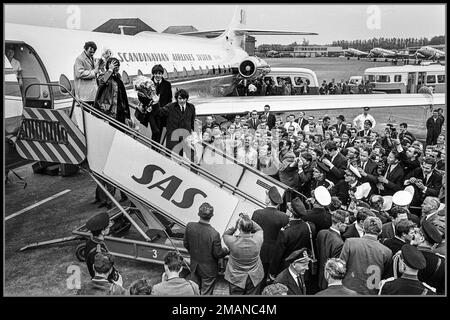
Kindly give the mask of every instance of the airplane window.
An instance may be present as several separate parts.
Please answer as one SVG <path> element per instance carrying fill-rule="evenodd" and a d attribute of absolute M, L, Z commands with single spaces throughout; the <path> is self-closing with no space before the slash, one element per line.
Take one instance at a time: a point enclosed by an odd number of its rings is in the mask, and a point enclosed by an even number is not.
<path fill-rule="evenodd" d="M 218 69 L 218 73 L 221 74 L 222 71 L 219 65 Z"/>
<path fill-rule="evenodd" d="M 445 83 L 445 75 L 437 75 L 437 79 L 438 83 Z"/>
<path fill-rule="evenodd" d="M 390 82 L 390 77 L 387 75 L 379 75 L 377 76 L 376 77 L 376 82 L 382 82 L 387 83 L 385 82 Z"/>
<path fill-rule="evenodd" d="M 435 75 L 427 75 L 426 79 L 426 83 L 430 84 L 432 83 L 436 83 L 436 79 Z"/>
<path fill-rule="evenodd" d="M 216 67 L 212 66 L 212 74 L 215 74 L 216 70 L 215 72 L 215 68 Z"/>
<path fill-rule="evenodd" d="M 402 79 L 400 78 L 402 78 L 401 75 L 395 75 L 394 78 L 394 82 L 401 82 Z"/>

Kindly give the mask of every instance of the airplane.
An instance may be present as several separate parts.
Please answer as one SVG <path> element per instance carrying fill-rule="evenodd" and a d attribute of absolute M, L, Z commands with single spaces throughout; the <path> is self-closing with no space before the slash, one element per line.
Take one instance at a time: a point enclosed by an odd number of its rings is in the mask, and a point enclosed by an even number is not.
<path fill-rule="evenodd" d="M 279 52 L 275 50 L 269 50 L 268 52 L 267 50 L 266 56 L 269 57 L 279 57 Z"/>
<path fill-rule="evenodd" d="M 344 55 L 347 56 L 348 60 L 351 57 L 364 58 L 368 56 L 370 54 L 367 52 L 362 51 L 352 48 L 342 50 L 344 51 Z"/>
<path fill-rule="evenodd" d="M 445 59 L 445 52 L 431 46 L 423 46 L 417 50 L 415 54 L 416 58 L 418 59 L 437 60 L 441 60 Z"/>
<path fill-rule="evenodd" d="M 119 59 L 122 76 L 130 101 L 137 104 L 137 94 L 132 85 L 134 79 L 140 75 L 151 76 L 151 69 L 156 64 L 161 64 L 165 70 L 165 76 L 172 84 L 173 92 L 180 88 L 186 89 L 192 98 L 222 96 L 233 94 L 237 85 L 242 79 L 251 80 L 269 72 L 271 68 L 265 61 L 255 56 L 249 56 L 244 49 L 246 35 L 318 35 L 313 32 L 249 29 L 245 26 L 245 11 L 237 6 L 232 20 L 227 30 L 201 31 L 178 35 L 162 34 L 155 32 L 142 32 L 133 36 L 17 24 L 5 23 L 4 44 L 14 49 L 14 57 L 21 62 L 23 73 L 23 87 L 28 88 L 25 107 L 32 107 L 70 110 L 75 101 L 61 93 L 57 86 L 41 85 L 45 83 L 56 84 L 62 77 L 70 80 L 73 88 L 73 65 L 76 58 L 83 50 L 84 42 L 94 41 L 98 47 L 97 56 L 101 52 L 101 48 L 112 48 L 114 56 Z M 22 94 L 19 90 L 6 90 L 4 109 L 6 127 L 10 129 L 5 135 L 13 135 L 18 132 L 22 110 Z M 5 88 L 17 88 L 17 81 L 13 79 L 5 79 Z M 210 39 L 197 37 L 199 36 L 212 35 L 217 37 Z M 8 163 L 8 168 L 13 168 L 20 164 Z"/>
<path fill-rule="evenodd" d="M 406 52 L 398 51 L 385 49 L 383 48 L 377 47 L 370 50 L 369 53 L 368 57 L 376 59 L 377 58 L 388 58 L 399 59 L 408 58 L 411 56 Z"/>

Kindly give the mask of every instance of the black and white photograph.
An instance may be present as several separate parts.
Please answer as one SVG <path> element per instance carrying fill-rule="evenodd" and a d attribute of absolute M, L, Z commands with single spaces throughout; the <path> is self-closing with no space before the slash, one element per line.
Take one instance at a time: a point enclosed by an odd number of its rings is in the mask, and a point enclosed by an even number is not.
<path fill-rule="evenodd" d="M 3 297 L 80 297 L 135 296 L 196 297 L 200 306 L 203 296 L 218 296 L 213 307 L 190 307 L 175 299 L 167 313 L 175 317 L 205 318 L 220 315 L 276 316 L 282 302 L 290 296 L 331 297 L 363 297 L 447 296 L 446 259 L 446 3 L 275 4 L 176 3 L 168 4 L 101 3 L 7 4 L 3 5 L 4 84 L 3 121 L 4 128 L 3 243 Z M 218 299 L 232 296 L 286 296 L 237 306 Z"/>

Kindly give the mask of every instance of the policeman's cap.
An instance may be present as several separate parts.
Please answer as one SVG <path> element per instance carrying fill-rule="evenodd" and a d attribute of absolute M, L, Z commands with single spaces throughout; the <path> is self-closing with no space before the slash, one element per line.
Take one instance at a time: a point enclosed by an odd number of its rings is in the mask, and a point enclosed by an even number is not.
<path fill-rule="evenodd" d="M 269 189 L 268 194 L 268 195 L 271 201 L 277 204 L 281 204 L 283 201 L 281 196 L 278 190 L 275 186 L 273 186 Z"/>
<path fill-rule="evenodd" d="M 426 260 L 423 254 L 415 247 L 409 244 L 404 244 L 401 249 L 401 255 L 404 261 L 410 268 L 418 270 L 424 269 L 426 266 Z"/>
<path fill-rule="evenodd" d="M 425 237 L 427 241 L 433 244 L 438 242 L 438 244 L 442 242 L 442 237 L 437 228 L 437 227 L 427 220 L 424 220 L 421 227 Z"/>
<path fill-rule="evenodd" d="M 86 228 L 91 231 L 99 231 L 105 229 L 109 224 L 109 217 L 107 212 L 103 212 L 96 215 L 90 219 L 86 222 Z"/>
<path fill-rule="evenodd" d="M 311 260 L 311 255 L 310 250 L 309 250 L 306 248 L 302 248 L 291 253 L 285 260 L 288 263 L 298 262 L 305 263 L 310 261 Z"/>
<path fill-rule="evenodd" d="M 293 214 L 295 217 L 300 218 L 306 215 L 306 209 L 301 199 L 297 197 L 293 199 L 291 203 L 293 211 L 294 211 Z"/>
<path fill-rule="evenodd" d="M 318 186 L 314 191 L 314 197 L 319 204 L 323 206 L 328 206 L 331 202 L 331 196 L 328 190 L 323 186 Z"/>
<path fill-rule="evenodd" d="M 345 117 L 342 115 L 340 115 L 335 118 L 342 120 L 340 121 L 345 121 Z"/>
<path fill-rule="evenodd" d="M 401 191 L 398 191 L 394 194 L 392 199 L 393 203 L 399 206 L 406 206 L 410 204 L 412 200 L 413 196 L 410 192 L 403 190 L 399 190 Z"/>

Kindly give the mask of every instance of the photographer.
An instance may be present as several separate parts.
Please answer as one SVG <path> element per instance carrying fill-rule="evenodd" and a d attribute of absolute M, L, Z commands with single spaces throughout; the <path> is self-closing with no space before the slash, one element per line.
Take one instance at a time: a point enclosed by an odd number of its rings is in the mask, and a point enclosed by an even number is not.
<path fill-rule="evenodd" d="M 226 268 L 224 278 L 229 284 L 229 291 L 230 295 L 253 295 L 259 293 L 260 286 L 264 276 L 264 269 L 260 257 L 260 253 L 263 242 L 263 230 L 256 222 L 251 220 L 247 214 L 241 213 L 236 222 L 235 226 L 230 228 L 224 232 L 223 237 L 224 242 L 230 251 L 229 259 Z M 239 229 L 239 234 L 234 233 Z"/>

